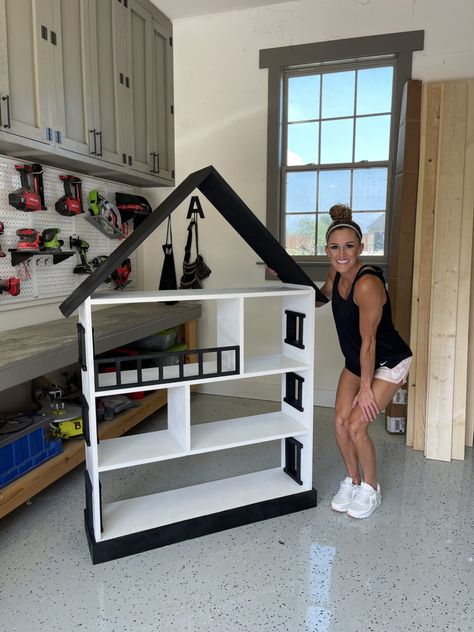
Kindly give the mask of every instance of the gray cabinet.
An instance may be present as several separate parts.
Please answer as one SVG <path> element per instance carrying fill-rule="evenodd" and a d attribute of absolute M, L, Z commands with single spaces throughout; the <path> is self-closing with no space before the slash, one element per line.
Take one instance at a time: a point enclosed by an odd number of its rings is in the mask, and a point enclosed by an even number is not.
<path fill-rule="evenodd" d="M 53 114 L 51 89 L 51 70 L 54 65 L 53 49 L 50 43 L 51 34 L 52 12 L 51 0 L 0 0 L 0 120 L 1 130 L 8 135 L 15 135 L 48 144 L 52 142 Z"/>
<path fill-rule="evenodd" d="M 147 0 L 0 0 L 0 151 L 78 170 L 144 186 L 174 184 L 174 145 L 172 99 L 172 50 L 171 23 Z"/>
<path fill-rule="evenodd" d="M 173 86 L 172 34 L 171 29 L 153 19 L 152 26 L 152 63 L 153 85 L 152 110 L 153 114 L 152 141 L 154 156 L 153 170 L 159 176 L 170 180 L 174 179 L 174 119 Z"/>
<path fill-rule="evenodd" d="M 87 155 L 93 154 L 95 146 L 90 131 L 93 119 L 92 100 L 92 84 L 90 76 L 91 55 L 89 0 L 53 0 L 53 24 L 55 99 L 54 142 L 63 149 Z"/>
<path fill-rule="evenodd" d="M 123 37 L 123 25 L 122 4 L 115 0 L 90 0 L 91 75 L 90 79 L 92 88 L 93 120 L 89 129 L 90 141 L 93 146 L 91 150 L 92 155 L 112 163 L 122 164 L 123 134 L 127 124 L 126 113 L 123 109 L 119 107 L 121 98 L 120 79 L 123 75 L 123 60 L 125 44 Z"/>

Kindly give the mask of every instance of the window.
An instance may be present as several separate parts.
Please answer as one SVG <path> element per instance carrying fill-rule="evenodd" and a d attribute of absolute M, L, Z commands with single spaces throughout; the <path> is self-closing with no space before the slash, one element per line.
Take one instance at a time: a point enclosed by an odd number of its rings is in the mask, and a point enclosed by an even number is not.
<path fill-rule="evenodd" d="M 361 226 L 365 248 L 365 255 L 383 257 L 385 253 L 386 213 L 390 189 L 388 174 L 390 167 L 394 62 L 387 64 L 361 65 L 357 67 L 304 71 L 285 71 L 283 82 L 284 121 L 282 159 L 281 233 L 287 252 L 296 257 L 324 257 L 325 233 L 331 220 L 328 211 L 333 204 L 340 203 L 348 204 L 353 210 L 353 219 Z"/>
<path fill-rule="evenodd" d="M 318 266 L 326 261 L 324 250 L 326 229 L 330 222 L 329 209 L 334 203 L 346 203 L 353 209 L 353 218 L 362 228 L 365 246 L 365 257 L 383 264 L 387 262 L 389 253 L 390 212 L 401 96 L 404 83 L 411 77 L 411 62 L 412 52 L 423 48 L 423 31 L 416 31 L 263 50 L 260 54 L 260 67 L 269 68 L 268 153 L 267 178 L 267 226 L 313 279 L 318 280 Z"/>

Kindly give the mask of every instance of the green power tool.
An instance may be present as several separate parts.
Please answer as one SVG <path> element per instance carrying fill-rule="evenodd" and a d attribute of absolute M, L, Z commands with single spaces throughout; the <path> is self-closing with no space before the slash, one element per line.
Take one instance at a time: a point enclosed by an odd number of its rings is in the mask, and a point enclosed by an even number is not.
<path fill-rule="evenodd" d="M 63 246 L 64 242 L 63 240 L 59 239 L 60 229 L 58 228 L 47 228 L 42 231 L 40 243 L 40 250 L 59 250 Z"/>
<path fill-rule="evenodd" d="M 76 248 L 79 254 L 81 262 L 74 267 L 73 272 L 75 274 L 92 274 L 93 270 L 90 264 L 88 263 L 86 254 L 89 249 L 89 243 L 78 236 L 71 236 L 69 240 L 70 248 Z"/>

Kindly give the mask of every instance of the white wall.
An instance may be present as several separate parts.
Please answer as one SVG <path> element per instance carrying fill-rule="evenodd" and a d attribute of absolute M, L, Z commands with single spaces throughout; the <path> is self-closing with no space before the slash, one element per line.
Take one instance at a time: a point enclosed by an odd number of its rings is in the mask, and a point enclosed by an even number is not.
<path fill-rule="evenodd" d="M 261 220 L 265 221 L 267 92 L 267 70 L 259 70 L 259 49 L 419 29 L 425 30 L 425 50 L 414 54 L 413 77 L 427 81 L 470 77 L 474 75 L 474 40 L 471 33 L 474 20 L 474 2 L 470 0 L 326 0 L 301 0 L 301 1 L 178 21 L 174 23 L 176 169 L 178 183 L 190 172 L 210 164 L 214 165 Z M 214 272 L 206 282 L 207 287 L 256 285 L 264 283 L 264 270 L 255 264 L 257 258 L 208 204 L 203 204 L 207 219 L 201 223 L 200 236 L 203 255 Z M 316 403 L 331 405 L 342 363 L 329 307 L 317 311 L 316 326 Z M 150 287 L 157 285 L 161 264 L 156 260 L 163 238 L 163 230 L 159 229 L 145 244 L 145 284 Z M 186 204 L 173 215 L 177 269 L 181 268 L 185 228 Z M 277 391 L 267 384 L 255 386 L 252 393 L 247 385 L 240 394 L 270 396 Z M 204 344 L 210 333 L 203 318 L 199 330 L 200 339 Z M 163 199 L 169 191 L 157 191 L 149 193 L 155 201 Z"/>

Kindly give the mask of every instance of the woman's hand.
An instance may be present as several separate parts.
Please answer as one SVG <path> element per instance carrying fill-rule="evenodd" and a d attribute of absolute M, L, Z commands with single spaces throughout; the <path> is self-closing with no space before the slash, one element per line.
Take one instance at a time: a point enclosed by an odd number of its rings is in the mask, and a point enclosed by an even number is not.
<path fill-rule="evenodd" d="M 380 412 L 373 393 L 372 389 L 370 388 L 361 388 L 354 399 L 352 406 L 353 409 L 357 404 L 361 409 L 365 420 L 369 423 L 373 421 Z"/>

